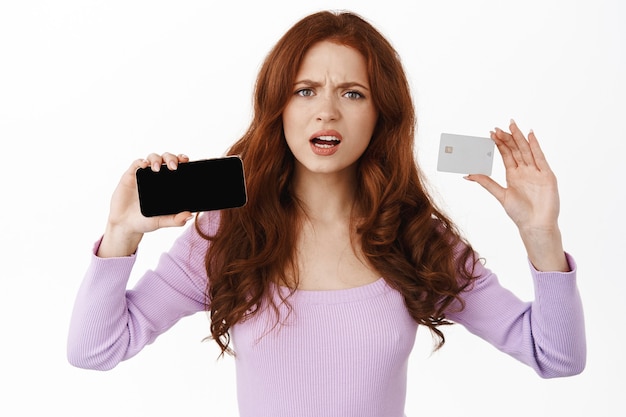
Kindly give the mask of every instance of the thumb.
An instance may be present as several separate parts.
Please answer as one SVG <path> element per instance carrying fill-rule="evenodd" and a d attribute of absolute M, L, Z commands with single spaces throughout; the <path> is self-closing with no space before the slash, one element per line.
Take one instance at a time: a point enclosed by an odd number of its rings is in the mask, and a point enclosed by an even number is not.
<path fill-rule="evenodd" d="M 503 203 L 505 193 L 505 189 L 490 177 L 482 174 L 473 174 L 462 177 L 469 181 L 475 182 L 479 184 L 497 199 L 501 203 Z"/>
<path fill-rule="evenodd" d="M 158 228 L 173 227 L 179 227 L 184 226 L 187 222 L 193 218 L 192 212 L 187 211 L 171 215 L 161 216 L 159 220 L 159 224 Z"/>

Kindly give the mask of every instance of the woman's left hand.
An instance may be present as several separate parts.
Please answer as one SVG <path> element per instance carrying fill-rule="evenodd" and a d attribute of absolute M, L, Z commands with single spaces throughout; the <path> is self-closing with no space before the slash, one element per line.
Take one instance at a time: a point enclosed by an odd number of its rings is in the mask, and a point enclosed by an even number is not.
<path fill-rule="evenodd" d="M 502 186 L 488 176 L 479 174 L 469 175 L 464 178 L 478 183 L 494 196 L 502 205 L 519 230 L 532 262 L 540 270 L 539 264 L 544 265 L 550 269 L 556 269 L 553 258 L 548 262 L 544 262 L 545 255 L 553 255 L 559 259 L 559 269 L 567 268 L 563 264 L 564 258 L 558 222 L 560 205 L 557 181 L 540 147 L 534 132 L 530 132 L 527 139 L 512 119 L 509 133 L 497 128 L 490 134 L 502 157 L 506 172 L 506 187 Z"/>
<path fill-rule="evenodd" d="M 502 205 L 509 216 L 520 230 L 550 229 L 556 227 L 559 210 L 559 198 L 556 178 L 549 166 L 540 147 L 535 134 L 531 131 L 527 139 L 512 119 L 509 133 L 497 128 L 490 134 L 501 155 L 506 171 L 507 188 L 503 187 L 486 175 L 468 175 L 466 179 L 477 182 L 493 195 Z"/>

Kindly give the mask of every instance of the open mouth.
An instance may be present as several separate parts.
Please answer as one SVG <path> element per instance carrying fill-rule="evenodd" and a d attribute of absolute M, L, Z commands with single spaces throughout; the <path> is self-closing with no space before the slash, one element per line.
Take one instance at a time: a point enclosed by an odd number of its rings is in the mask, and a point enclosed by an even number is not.
<path fill-rule="evenodd" d="M 341 140 L 334 136 L 320 136 L 312 139 L 311 140 L 312 144 L 316 147 L 325 149 L 332 148 L 339 144 Z"/>

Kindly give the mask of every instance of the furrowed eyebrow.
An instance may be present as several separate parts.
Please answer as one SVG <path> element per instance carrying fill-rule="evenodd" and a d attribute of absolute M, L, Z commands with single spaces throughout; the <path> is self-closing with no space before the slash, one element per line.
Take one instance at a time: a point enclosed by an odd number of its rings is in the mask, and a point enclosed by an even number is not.
<path fill-rule="evenodd" d="M 318 87 L 322 86 L 322 83 L 307 79 L 295 81 L 294 85 L 297 86 L 302 85 L 312 87 Z M 351 88 L 358 87 L 365 90 L 369 91 L 369 88 L 362 84 L 357 82 L 346 82 L 338 85 L 337 88 Z"/>
<path fill-rule="evenodd" d="M 338 87 L 343 88 L 349 88 L 358 87 L 365 90 L 369 91 L 369 88 L 362 84 L 357 82 L 347 82 L 339 85 Z"/>
<path fill-rule="evenodd" d="M 304 85 L 314 87 L 318 87 L 322 85 L 321 83 L 312 81 L 312 80 L 305 79 L 303 80 L 297 81 L 293 84 L 296 85 Z"/>

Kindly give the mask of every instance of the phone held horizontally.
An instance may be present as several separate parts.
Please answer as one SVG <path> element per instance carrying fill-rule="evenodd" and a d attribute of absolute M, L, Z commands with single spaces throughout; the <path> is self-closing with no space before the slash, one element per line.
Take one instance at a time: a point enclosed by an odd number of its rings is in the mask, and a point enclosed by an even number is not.
<path fill-rule="evenodd" d="M 179 213 L 184 211 L 197 212 L 226 209 L 240 207 L 246 204 L 247 196 L 242 159 L 236 155 L 220 158 L 199 160 L 179 164 L 177 170 L 169 170 L 165 165 L 156 173 L 150 167 L 137 169 L 136 174 L 141 213 L 147 217 Z"/>

